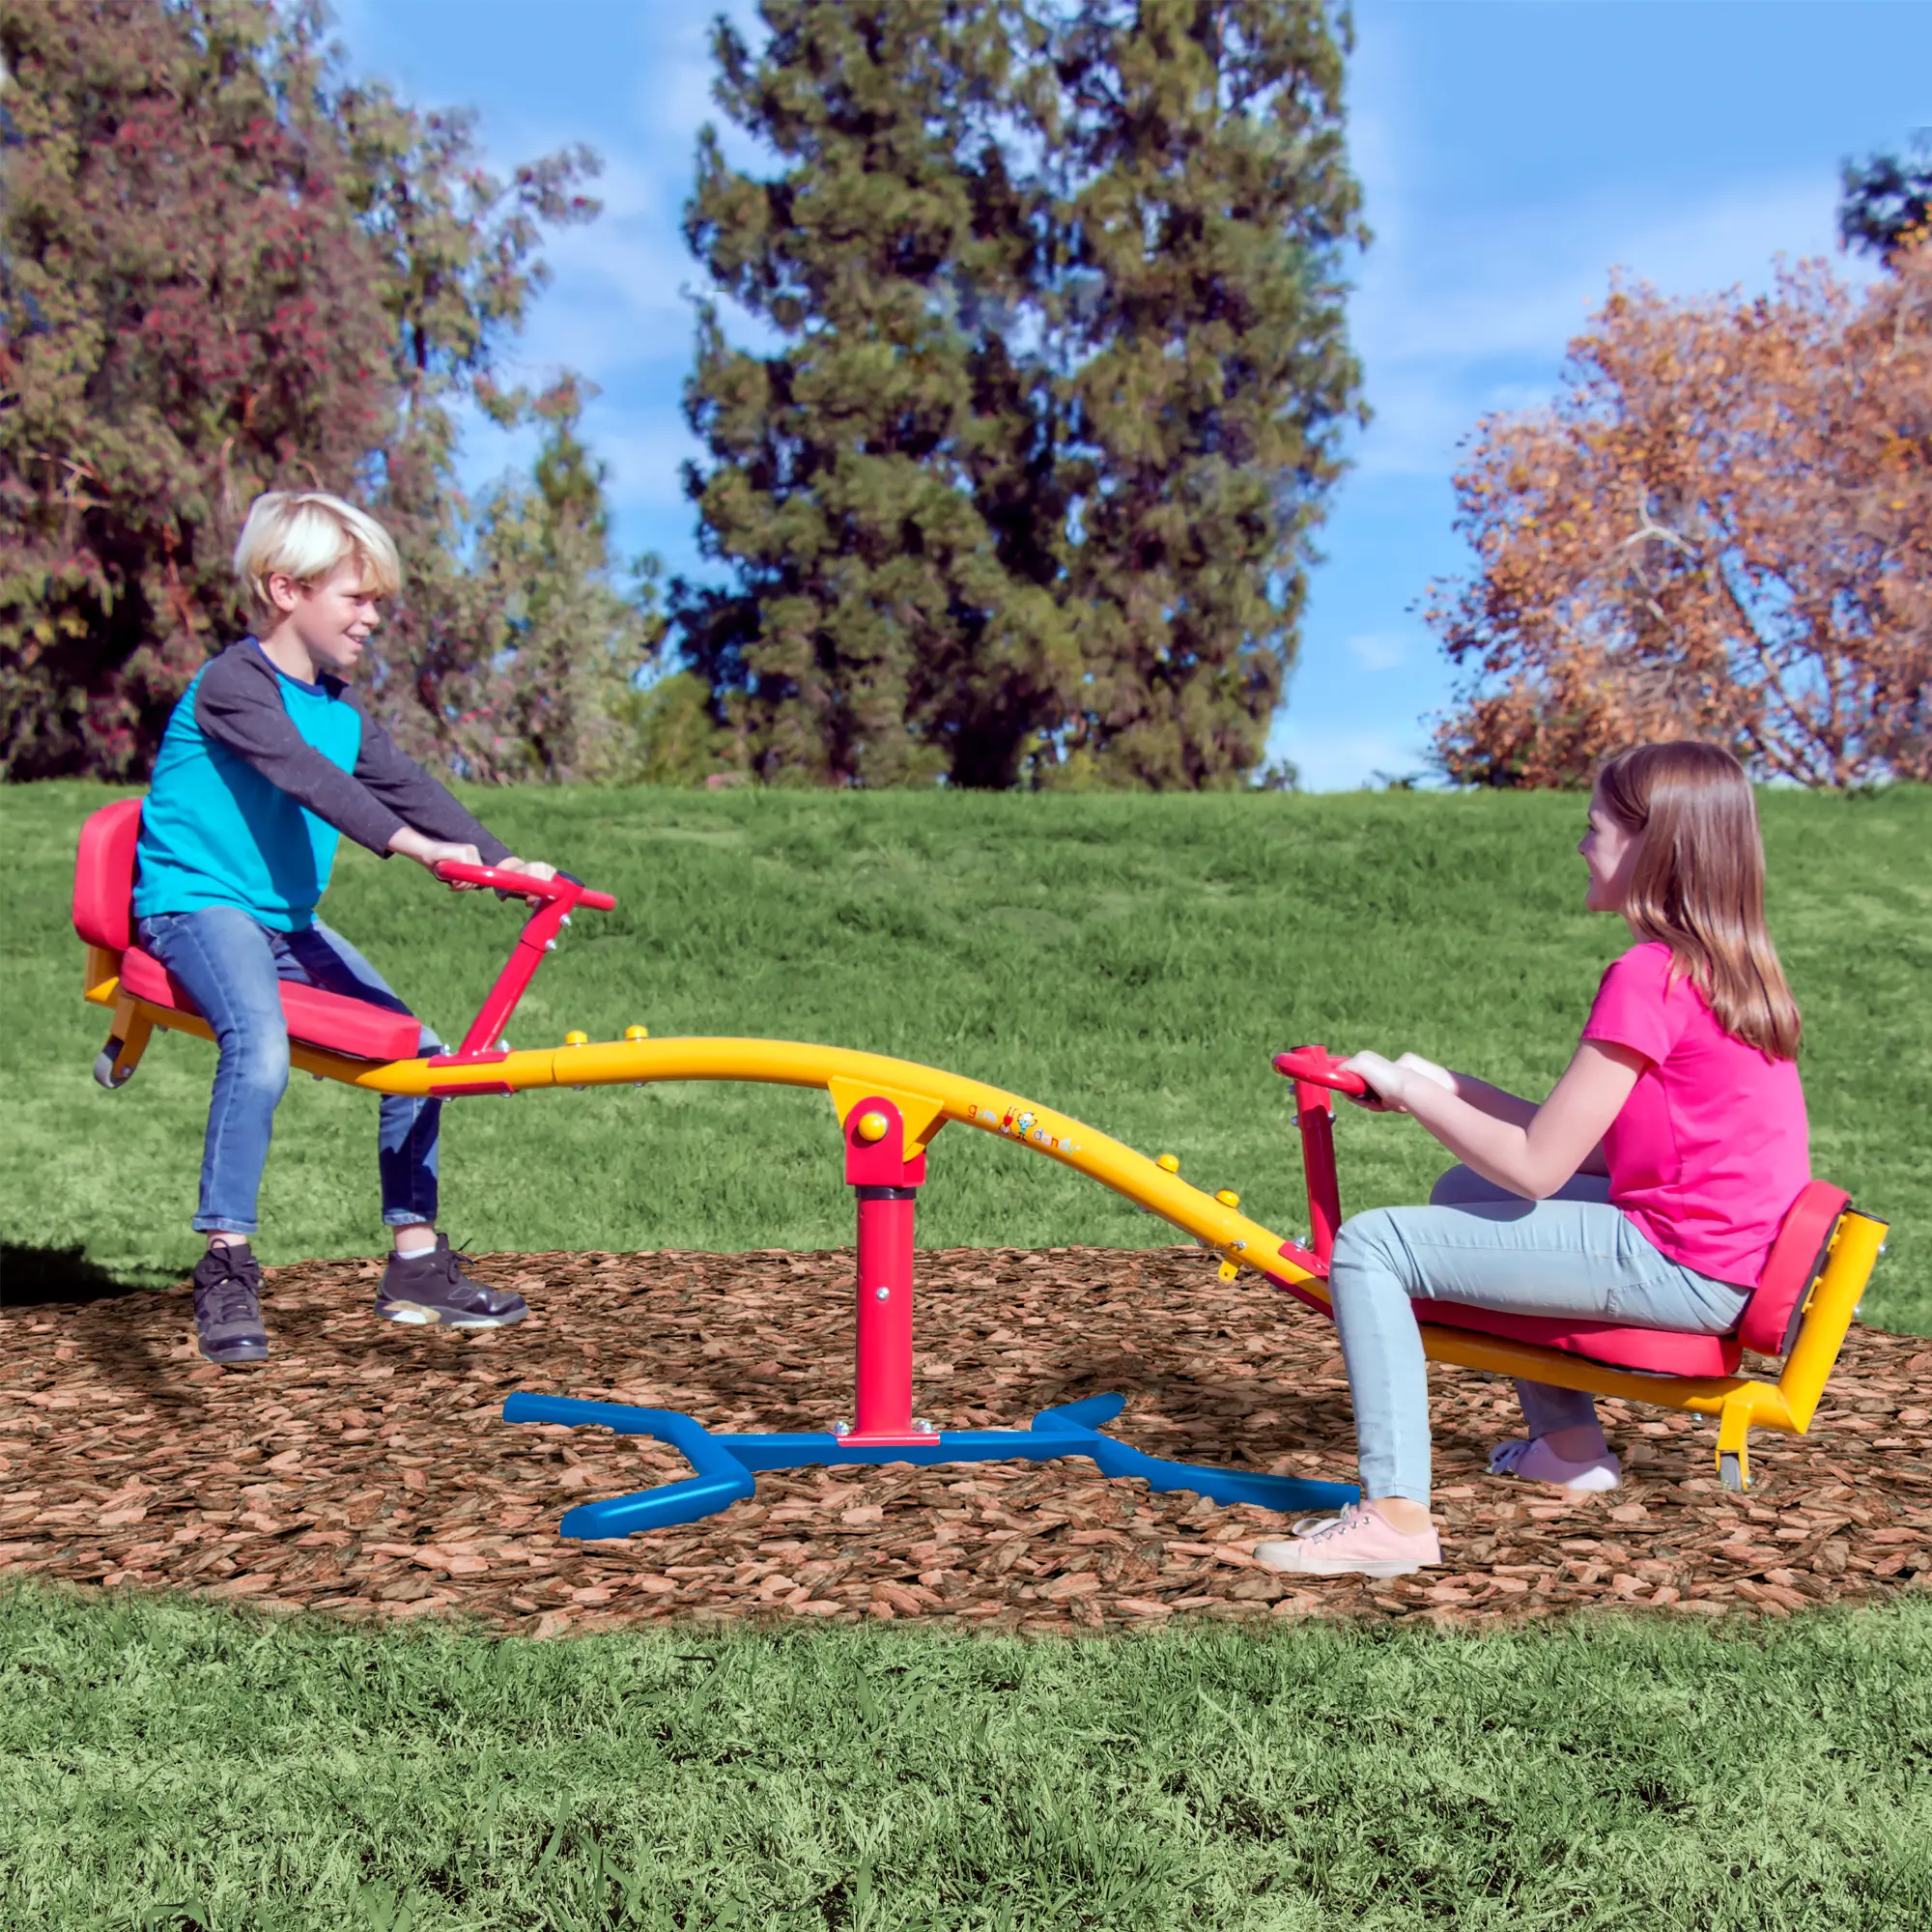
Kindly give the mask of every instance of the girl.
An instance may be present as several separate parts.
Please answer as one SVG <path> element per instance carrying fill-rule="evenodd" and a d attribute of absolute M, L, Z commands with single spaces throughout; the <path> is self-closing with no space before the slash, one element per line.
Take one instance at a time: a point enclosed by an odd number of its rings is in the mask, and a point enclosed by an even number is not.
<path fill-rule="evenodd" d="M 1412 1115 L 1462 1162 L 1439 1180 L 1428 1207 L 1373 1210 L 1348 1220 L 1337 1237 L 1329 1279 L 1356 1421 L 1364 1503 L 1256 1549 L 1265 1566 L 1304 1574 L 1399 1575 L 1441 1560 L 1431 1514 L 1426 1365 L 1411 1295 L 1522 1313 L 1607 1320 L 1625 1325 L 1720 1334 L 1735 1327 L 1787 1210 L 1809 1178 L 1807 1117 L 1795 1062 L 1801 1020 L 1763 922 L 1763 854 L 1752 791 L 1741 765 L 1722 749 L 1686 741 L 1638 747 L 1614 757 L 1599 773 L 1579 851 L 1589 870 L 1588 908 L 1622 915 L 1636 944 L 1606 969 L 1570 1066 L 1541 1106 L 1406 1053 L 1394 1063 L 1368 1051 L 1346 1063 L 1371 1086 L 1369 1106 Z M 1518 1381 L 1528 1435 L 1493 1450 L 1491 1470 L 1579 1491 L 1615 1488 L 1621 1476 L 1588 1394 Z"/>

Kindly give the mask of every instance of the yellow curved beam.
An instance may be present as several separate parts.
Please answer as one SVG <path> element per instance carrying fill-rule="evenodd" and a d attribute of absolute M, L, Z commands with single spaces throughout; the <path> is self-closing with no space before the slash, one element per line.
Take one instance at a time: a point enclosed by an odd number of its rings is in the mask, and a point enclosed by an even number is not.
<path fill-rule="evenodd" d="M 823 1045 L 765 1039 L 699 1037 L 623 1041 L 513 1052 L 501 1062 L 462 1070 L 412 1061 L 361 1069 L 351 1082 L 379 1092 L 419 1094 L 465 1086 L 508 1085 L 516 1091 L 699 1080 L 771 1084 L 827 1090 L 841 1120 L 854 1100 L 875 1093 L 895 1101 L 905 1119 L 909 1153 L 919 1151 L 947 1122 L 956 1122 L 1023 1145 L 1108 1186 L 1229 1258 L 1303 1284 L 1318 1279 L 1279 1255 L 1283 1237 L 1123 1144 L 1065 1115 L 993 1085 L 891 1057 Z"/>
<path fill-rule="evenodd" d="M 377 1093 L 420 1095 L 704 1080 L 824 1089 L 841 1121 L 856 1101 L 875 1094 L 894 1100 L 904 1117 L 908 1153 L 920 1151 L 950 1120 L 1017 1142 L 1104 1184 L 1184 1232 L 1236 1265 L 1254 1268 L 1325 1304 L 1326 1281 L 1282 1252 L 1281 1236 L 1132 1149 L 1063 1114 L 992 1085 L 891 1057 L 816 1044 L 753 1038 L 676 1037 L 509 1052 L 500 1062 L 436 1067 L 419 1059 L 374 1065 L 291 1041 L 291 1062 L 304 1071 Z M 1421 1331 L 1428 1356 L 1436 1361 L 1696 1412 L 1721 1414 L 1739 1441 L 1749 1423 L 1804 1434 L 1882 1240 L 1883 1224 L 1849 1215 L 1814 1299 L 1814 1314 L 1777 1386 L 1744 1378 L 1683 1378 L 1620 1369 L 1534 1345 L 1425 1323 Z M 198 1017 L 130 999 L 124 1005 L 162 1028 L 212 1037 Z M 91 973 L 86 998 L 119 1009 L 116 981 Z"/>

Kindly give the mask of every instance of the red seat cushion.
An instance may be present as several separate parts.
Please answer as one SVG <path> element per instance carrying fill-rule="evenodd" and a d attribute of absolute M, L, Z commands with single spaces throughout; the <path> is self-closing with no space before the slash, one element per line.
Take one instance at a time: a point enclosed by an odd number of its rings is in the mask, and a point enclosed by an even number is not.
<path fill-rule="evenodd" d="M 1846 1191 L 1813 1179 L 1789 1209 L 1735 1332 L 1721 1337 L 1508 1314 L 1449 1303 L 1416 1299 L 1412 1304 L 1420 1320 L 1555 1348 L 1610 1365 L 1681 1376 L 1725 1376 L 1737 1373 L 1744 1346 L 1768 1356 L 1784 1355 L 1794 1341 L 1805 1295 L 1821 1269 L 1839 1220 L 1850 1202 Z"/>
<path fill-rule="evenodd" d="M 1736 1373 L 1743 1353 L 1737 1334 L 1717 1336 L 1589 1322 L 1572 1319 L 1523 1316 L 1448 1302 L 1418 1299 L 1411 1303 L 1420 1321 L 1553 1348 L 1609 1365 L 1676 1376 L 1719 1377 Z"/>
<path fill-rule="evenodd" d="M 1765 1355 L 1783 1355 L 1794 1342 L 1805 1296 L 1824 1264 L 1833 1236 L 1851 1200 L 1846 1191 L 1815 1179 L 1809 1181 L 1786 1215 L 1739 1328 L 1744 1345 Z"/>
<path fill-rule="evenodd" d="M 77 856 L 72 905 L 73 924 L 83 942 L 119 953 L 131 943 L 130 911 L 142 800 L 122 799 L 93 812 L 83 825 Z"/>
<path fill-rule="evenodd" d="M 280 993 L 288 1032 L 293 1039 L 341 1054 L 380 1062 L 412 1058 L 420 1051 L 420 1025 L 416 1018 L 302 984 L 282 981 Z M 127 993 L 154 1005 L 191 1013 L 200 1011 L 186 991 L 155 957 L 137 947 L 126 951 L 121 961 L 121 985 Z"/>

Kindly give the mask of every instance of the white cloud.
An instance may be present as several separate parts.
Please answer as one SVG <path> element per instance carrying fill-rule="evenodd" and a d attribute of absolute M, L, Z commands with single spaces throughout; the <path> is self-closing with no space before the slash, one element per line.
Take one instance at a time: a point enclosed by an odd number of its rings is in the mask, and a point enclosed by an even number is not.
<path fill-rule="evenodd" d="M 1400 632 L 1378 631 L 1351 636 L 1347 639 L 1346 648 L 1363 669 L 1372 672 L 1387 671 L 1405 664 L 1408 655 L 1408 639 Z"/>
<path fill-rule="evenodd" d="M 1357 442 L 1358 474 L 1441 474 L 1483 414 L 1535 409 L 1553 397 L 1569 341 L 1584 331 L 1608 292 L 1612 264 L 1670 294 L 1690 296 L 1770 286 L 1780 251 L 1790 261 L 1829 251 L 1833 228 L 1831 183 L 1774 180 L 1719 193 L 1661 222 L 1634 219 L 1625 203 L 1598 199 L 1491 223 L 1480 233 L 1434 235 L 1411 243 L 1409 225 L 1399 221 L 1366 263 L 1351 309 L 1351 327 L 1377 419 Z M 1861 277 L 1864 270 L 1838 257 L 1833 272 Z"/>
<path fill-rule="evenodd" d="M 680 422 L 664 422 L 656 412 L 625 412 L 625 427 L 600 427 L 592 439 L 593 447 L 610 468 L 608 491 L 612 505 L 620 509 L 668 509 L 684 504 L 681 469 L 687 460 L 702 456 L 702 446 Z"/>
<path fill-rule="evenodd" d="M 1349 790 L 1378 782 L 1378 774 L 1390 778 L 1427 772 L 1429 744 L 1421 730 L 1376 727 L 1338 731 L 1292 712 L 1277 724 L 1268 741 L 1267 756 L 1271 759 L 1289 758 L 1298 767 L 1302 788 L 1311 791 Z"/>

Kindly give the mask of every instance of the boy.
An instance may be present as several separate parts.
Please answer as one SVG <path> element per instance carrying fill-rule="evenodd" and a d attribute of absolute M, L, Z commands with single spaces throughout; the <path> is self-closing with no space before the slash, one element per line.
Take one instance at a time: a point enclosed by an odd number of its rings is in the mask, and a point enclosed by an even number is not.
<path fill-rule="evenodd" d="M 336 497 L 316 492 L 265 494 L 252 504 L 234 559 L 257 611 L 259 635 L 230 645 L 192 679 L 169 721 L 142 815 L 134 904 L 140 943 L 183 984 L 214 1032 L 218 1052 L 194 1226 L 209 1241 L 193 1276 L 200 1352 L 222 1366 L 261 1362 L 269 1351 L 259 1302 L 262 1276 L 249 1245 L 275 1108 L 288 1083 L 289 1051 L 277 982 L 293 980 L 405 1013 L 409 1010 L 359 952 L 314 917 L 342 834 L 382 856 L 399 852 L 430 867 L 442 861 L 490 864 L 548 879 L 553 868 L 517 859 L 421 767 L 399 751 L 343 681 L 379 621 L 379 601 L 398 590 L 401 565 L 392 540 L 376 521 Z M 445 1236 L 436 1234 L 440 1101 L 384 1095 L 380 1109 L 379 1158 L 384 1217 L 395 1242 L 375 1303 L 386 1320 L 471 1328 L 508 1325 L 527 1314 L 523 1299 L 468 1280 Z M 423 1026 L 419 1051 L 433 1054 L 441 1043 Z"/>

